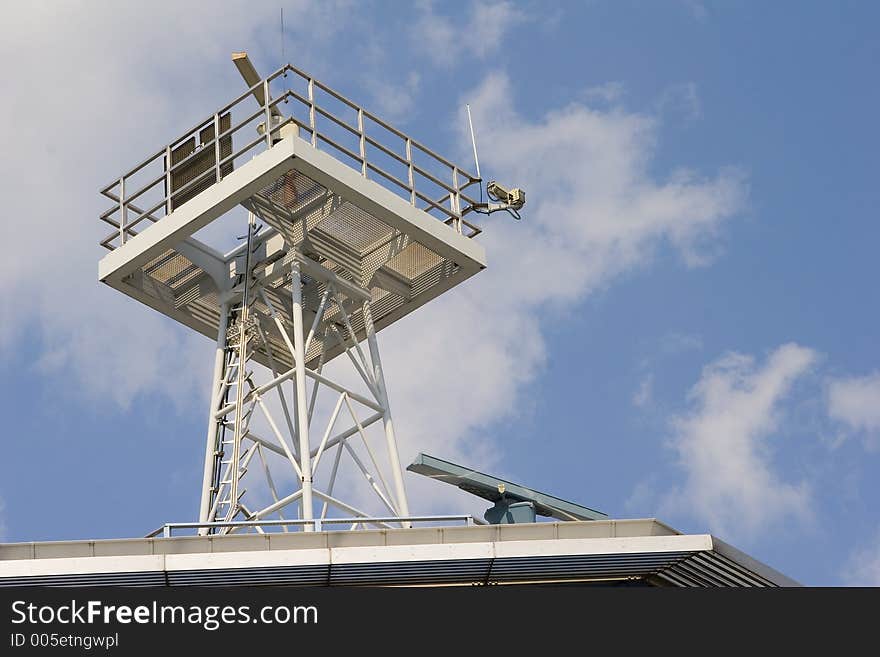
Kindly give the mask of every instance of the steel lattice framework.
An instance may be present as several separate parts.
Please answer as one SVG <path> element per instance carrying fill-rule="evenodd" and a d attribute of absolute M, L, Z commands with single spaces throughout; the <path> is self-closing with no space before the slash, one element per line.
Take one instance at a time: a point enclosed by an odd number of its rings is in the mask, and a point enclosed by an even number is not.
<path fill-rule="evenodd" d="M 343 454 L 347 453 L 391 516 L 409 517 L 409 510 L 401 472 L 395 436 L 368 293 L 343 282 L 330 271 L 293 250 L 289 263 L 268 276 L 258 277 L 253 274 L 264 263 L 252 261 L 256 248 L 255 216 L 250 213 L 244 268 L 230 294 L 238 303 L 224 305 L 217 340 L 200 518 L 200 522 L 264 519 L 275 513 L 283 520 L 282 510 L 295 503 L 303 520 L 313 520 L 315 497 L 321 504 L 319 520 L 325 518 L 329 505 L 360 518 L 369 514 L 334 497 L 333 492 Z M 337 341 L 371 394 L 368 398 L 321 373 L 330 339 Z M 251 509 L 244 503 L 241 482 L 256 456 L 274 501 L 261 509 Z M 280 497 L 266 460 L 267 450 L 285 458 L 301 483 L 296 491 Z M 366 426 L 382 421 L 392 481 L 390 487 L 365 433 Z M 337 394 L 334 408 L 324 423 L 320 441 L 314 441 L 311 426 L 320 426 L 314 408 L 321 385 Z M 307 333 L 303 317 L 303 290 L 313 287 L 321 297 Z M 272 377 L 261 383 L 255 380 L 254 356 L 256 346 L 263 348 Z M 270 297 L 290 288 L 290 326 L 286 326 Z M 351 309 L 358 308 L 364 321 L 369 357 L 363 352 L 351 323 Z M 286 359 L 295 363 L 291 368 L 280 368 L 269 335 L 272 330 L 282 337 Z M 251 430 L 251 419 L 259 411 L 271 429 L 274 440 L 263 439 Z M 323 456 L 334 452 L 332 467 L 322 487 L 316 486 L 315 477 Z M 305 357 L 319 333 L 323 347 L 315 369 L 305 366 Z M 275 418 L 264 398 L 274 392 L 278 397 L 284 421 Z M 359 437 L 369 456 L 369 468 L 349 443 L 353 436 Z M 332 435 L 341 413 L 349 414 L 353 428 Z M 356 406 L 374 411 L 367 419 L 359 416 Z M 285 392 L 285 382 L 293 381 L 292 401 Z M 310 276 L 302 275 L 305 263 Z M 307 380 L 313 386 L 307 396 Z M 306 532 L 316 525 L 304 524 Z"/>

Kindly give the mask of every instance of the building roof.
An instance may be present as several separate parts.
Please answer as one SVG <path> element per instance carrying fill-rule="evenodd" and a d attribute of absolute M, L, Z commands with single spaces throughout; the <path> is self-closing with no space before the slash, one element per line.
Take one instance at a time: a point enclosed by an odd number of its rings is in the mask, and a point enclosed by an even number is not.
<path fill-rule="evenodd" d="M 526 524 L 347 531 L 250 534 L 0 544 L 0 586 L 43 585 L 342 585 L 459 585 L 533 583 L 633 583 L 660 586 L 795 586 L 799 584 L 709 534 L 683 534 L 654 519 L 552 522 Z"/>

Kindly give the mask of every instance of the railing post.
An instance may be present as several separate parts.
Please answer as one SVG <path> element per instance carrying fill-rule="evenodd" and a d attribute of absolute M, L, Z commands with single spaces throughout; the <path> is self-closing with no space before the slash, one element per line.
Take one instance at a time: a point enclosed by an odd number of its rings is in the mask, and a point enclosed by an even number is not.
<path fill-rule="evenodd" d="M 119 189 L 119 194 L 120 216 L 119 222 L 120 236 L 120 246 L 125 243 L 126 208 L 125 201 L 125 178 L 120 176 Z"/>
<path fill-rule="evenodd" d="M 264 104 L 266 121 L 265 126 L 266 141 L 268 149 L 272 147 L 272 126 L 269 93 L 269 80 L 265 79 L 263 82 Z"/>
<path fill-rule="evenodd" d="M 365 143 L 364 121 L 362 108 L 358 108 L 358 121 L 359 141 L 359 145 L 362 173 L 363 177 L 367 178 L 367 167 Z"/>
<path fill-rule="evenodd" d="M 411 205 L 416 206 L 416 197 L 414 181 L 414 174 L 412 158 L 412 139 L 408 137 L 406 139 L 406 157 L 408 164 L 408 181 L 411 199 Z"/>
<path fill-rule="evenodd" d="M 171 214 L 173 210 L 172 205 L 172 160 L 171 162 L 172 155 L 171 146 L 167 145 L 165 151 L 165 158 L 166 168 L 165 173 L 166 203 L 165 212 L 167 216 Z"/>
<path fill-rule="evenodd" d="M 311 143 L 313 147 L 317 148 L 317 134 L 315 110 L 314 89 L 314 80 L 309 77 L 308 86 L 308 97 L 310 105 L 309 112 L 309 120 L 311 131 Z"/>
<path fill-rule="evenodd" d="M 455 222 L 457 231 L 460 235 L 462 232 L 461 211 L 460 202 L 460 192 L 458 178 L 458 171 L 457 167 L 453 167 L 453 187 L 455 190 L 454 196 L 451 196 L 453 206 L 452 209 L 456 216 Z"/>
<path fill-rule="evenodd" d="M 214 113 L 214 134 L 215 142 L 214 146 L 215 156 L 215 164 L 216 182 L 220 182 L 221 178 L 221 172 L 220 161 L 221 157 L 220 144 L 220 126 L 219 113 Z"/>
<path fill-rule="evenodd" d="M 163 527 L 163 537 L 166 538 L 170 538 L 171 536 L 171 529 L 170 525 L 166 523 Z"/>

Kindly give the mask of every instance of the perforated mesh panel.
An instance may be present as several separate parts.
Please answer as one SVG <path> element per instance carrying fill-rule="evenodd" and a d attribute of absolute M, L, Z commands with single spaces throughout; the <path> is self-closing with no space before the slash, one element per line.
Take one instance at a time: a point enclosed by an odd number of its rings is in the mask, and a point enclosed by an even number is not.
<path fill-rule="evenodd" d="M 458 265 L 297 171 L 293 170 L 278 178 L 242 203 L 284 239 L 285 249 L 296 249 L 339 277 L 369 290 L 375 326 L 380 329 L 449 287 L 460 272 Z M 176 250 L 170 249 L 147 263 L 126 281 L 144 301 L 211 337 L 216 336 L 220 312 L 216 286 L 210 276 Z M 270 351 L 277 368 L 290 368 L 293 364 L 282 330 L 289 334 L 292 328 L 290 276 L 286 274 L 266 284 L 264 291 L 281 323 L 281 331 L 268 306 L 260 297 L 254 305 L 254 313 L 269 346 L 258 336 L 254 341 L 256 359 L 268 365 Z M 333 325 L 349 340 L 342 316 L 334 304 L 330 303 L 306 354 L 307 366 L 315 367 L 323 351 L 325 363 L 344 351 L 335 334 L 324 330 Z M 303 292 L 304 323 L 309 329 L 326 288 L 325 284 L 305 277 Z M 352 328 L 359 340 L 365 337 L 365 322 L 360 304 L 347 300 Z"/>
<path fill-rule="evenodd" d="M 216 183 L 216 177 L 206 173 L 215 168 L 216 160 L 214 137 L 214 125 L 202 129 L 199 133 L 198 145 L 194 135 L 171 150 L 171 165 L 176 166 L 198 151 L 200 153 L 171 172 L 171 185 L 173 194 L 171 198 L 172 210 L 176 208 Z M 220 160 L 232 155 L 232 137 L 229 135 L 220 139 Z M 231 128 L 231 115 L 227 113 L 219 117 L 219 125 L 221 134 Z M 221 165 L 221 175 L 225 176 L 233 170 L 233 162 L 229 161 Z M 200 181 L 186 188 L 189 183 L 201 177 Z"/>

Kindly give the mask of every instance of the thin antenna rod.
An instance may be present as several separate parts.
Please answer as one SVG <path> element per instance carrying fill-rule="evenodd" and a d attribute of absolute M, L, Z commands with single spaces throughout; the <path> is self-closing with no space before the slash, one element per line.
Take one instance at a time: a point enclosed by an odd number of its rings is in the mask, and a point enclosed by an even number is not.
<path fill-rule="evenodd" d="M 286 65 L 285 54 L 285 38 L 284 27 L 283 6 L 280 9 L 280 16 L 281 38 L 281 64 L 282 66 Z"/>
<path fill-rule="evenodd" d="M 469 104 L 466 104 L 470 133 L 472 140 L 473 150 L 475 161 L 476 171 L 478 179 L 481 179 L 480 168 L 478 159 L 476 142 L 474 130 L 472 121 L 470 108 Z"/>

